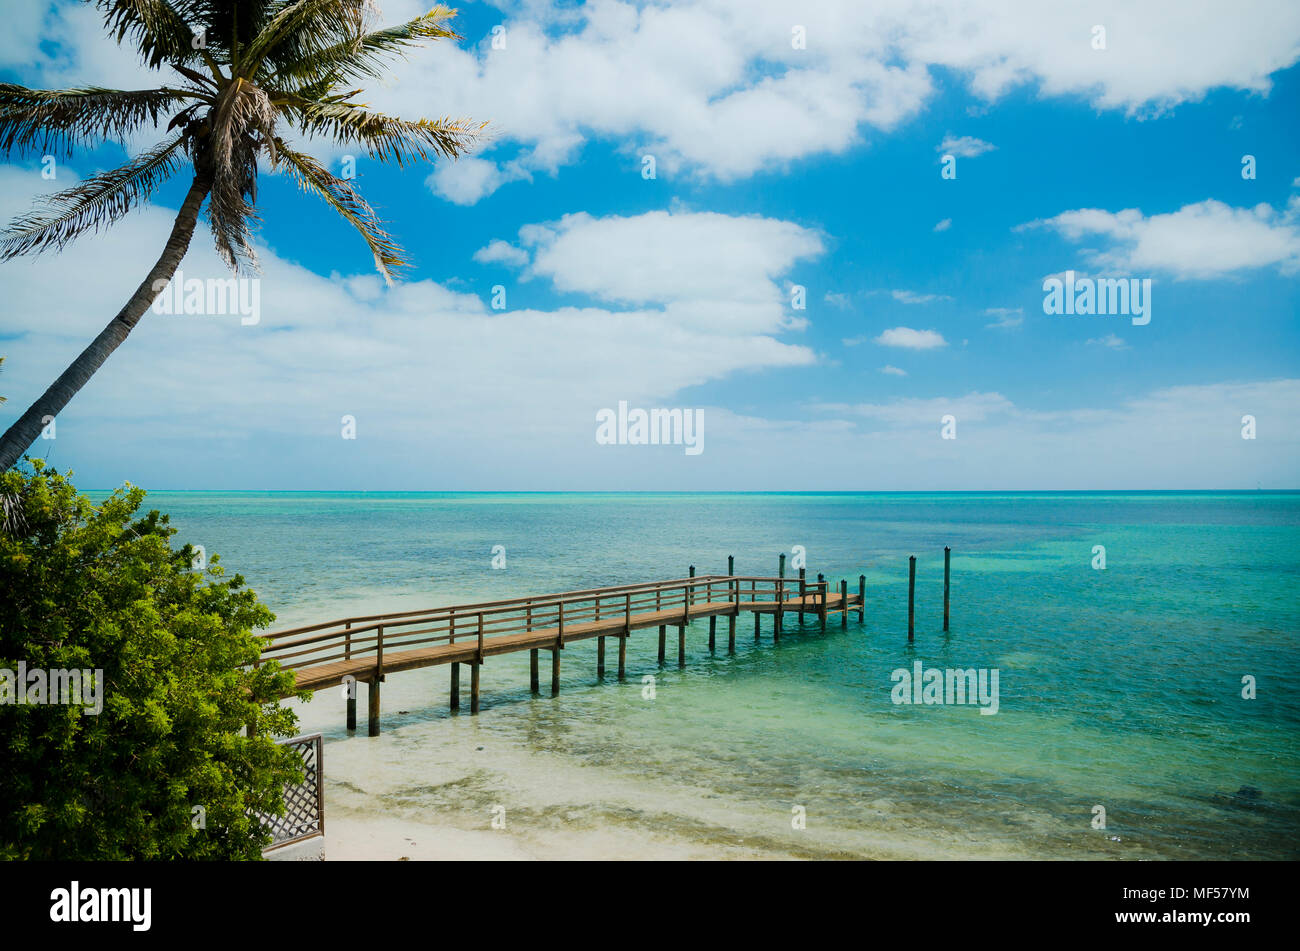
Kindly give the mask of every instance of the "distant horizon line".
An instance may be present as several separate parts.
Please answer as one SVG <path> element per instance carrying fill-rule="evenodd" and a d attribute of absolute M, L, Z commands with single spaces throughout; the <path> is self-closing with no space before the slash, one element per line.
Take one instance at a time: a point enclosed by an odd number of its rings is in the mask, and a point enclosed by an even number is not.
<path fill-rule="evenodd" d="M 1106 495 L 1125 494 L 1300 494 L 1300 488 L 1274 488 L 1236 489 L 1214 488 L 1179 489 L 948 489 L 845 489 L 807 490 L 785 489 L 737 490 L 597 489 L 554 489 L 542 490 L 520 489 L 348 489 L 204 488 L 195 489 L 148 488 L 145 492 L 200 493 L 344 494 L 473 495 L 769 495 L 918 495 L 991 494 L 1018 495 L 1051 494 Z M 78 489 L 82 492 L 115 491 L 102 487 Z"/>

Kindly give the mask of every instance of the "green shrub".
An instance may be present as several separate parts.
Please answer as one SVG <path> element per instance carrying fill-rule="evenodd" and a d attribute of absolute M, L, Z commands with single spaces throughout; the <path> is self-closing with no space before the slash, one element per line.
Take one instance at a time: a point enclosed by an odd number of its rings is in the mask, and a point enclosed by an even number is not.
<path fill-rule="evenodd" d="M 270 837 L 249 812 L 281 812 L 283 784 L 301 779 L 298 757 L 273 739 L 293 735 L 297 717 L 277 699 L 294 689 L 292 675 L 272 663 L 253 670 L 260 646 L 252 632 L 275 619 L 238 575 L 226 581 L 214 555 L 205 571 L 194 570 L 192 547 L 172 548 L 168 518 L 155 511 L 136 519 L 145 491 L 127 484 L 96 508 L 63 476 L 36 460 L 0 475 L 0 670 L 102 669 L 102 711 L 93 715 L 81 705 L 0 704 L 0 859 L 257 859 Z M 241 735 L 251 723 L 255 737 Z"/>

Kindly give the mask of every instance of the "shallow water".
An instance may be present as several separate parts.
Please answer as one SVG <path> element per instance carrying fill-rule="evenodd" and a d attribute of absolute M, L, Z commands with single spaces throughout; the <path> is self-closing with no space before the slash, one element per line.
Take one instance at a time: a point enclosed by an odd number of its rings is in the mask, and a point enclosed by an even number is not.
<path fill-rule="evenodd" d="M 300 710 L 302 730 L 325 732 L 331 815 L 385 815 L 467 829 L 488 828 L 494 806 L 504 806 L 512 835 L 557 837 L 595 849 L 602 840 L 625 852 L 673 841 L 691 854 L 825 856 L 981 856 L 1295 859 L 1300 852 L 1300 720 L 1297 582 L 1300 571 L 1300 493 L 807 494 L 673 495 L 155 492 L 146 503 L 170 513 L 179 533 L 243 575 L 286 626 L 342 616 L 681 576 L 692 562 L 701 573 L 723 573 L 730 553 L 740 574 L 775 574 L 778 552 L 805 546 L 810 576 L 867 578 L 866 621 L 788 624 L 779 645 L 742 616 L 735 656 L 707 649 L 707 621 L 688 630 L 688 667 L 658 669 L 654 631 L 632 635 L 626 683 L 596 682 L 594 641 L 565 649 L 561 697 L 529 697 L 526 655 L 490 659 L 483 668 L 483 713 L 448 715 L 446 668 L 392 675 L 384 685 L 384 737 L 347 736 L 338 691 L 324 691 Z M 999 711 L 982 716 L 975 705 L 895 705 L 891 672 L 920 660 L 926 667 L 998 669 Z M 917 640 L 906 643 L 907 555 L 917 554 Z M 952 545 L 952 631 L 941 633 L 943 545 Z M 506 546 L 507 569 L 491 569 L 493 545 Z M 1257 699 L 1241 698 L 1246 674 L 1257 679 Z M 1092 568 L 1094 545 L 1105 545 L 1106 570 Z M 806 811 L 807 829 L 791 829 L 794 808 Z M 1106 829 L 1092 828 L 1096 805 L 1106 808 Z M 644 675 L 655 676 L 654 700 L 643 696 Z"/>

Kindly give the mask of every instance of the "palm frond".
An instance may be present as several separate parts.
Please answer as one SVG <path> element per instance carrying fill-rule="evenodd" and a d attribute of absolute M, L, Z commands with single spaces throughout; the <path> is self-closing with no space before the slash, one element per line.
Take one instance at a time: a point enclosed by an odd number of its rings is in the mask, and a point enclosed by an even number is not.
<path fill-rule="evenodd" d="M 342 41 L 364 35 L 368 22 L 377 11 L 371 0 L 294 0 L 285 3 L 234 62 L 234 68 L 243 76 L 253 78 L 268 59 L 273 63 L 299 59 L 328 48 Z"/>
<path fill-rule="evenodd" d="M 376 268 L 390 286 L 398 269 L 408 266 L 402 250 L 384 228 L 372 208 L 347 180 L 335 177 L 310 156 L 291 149 L 278 137 L 275 141 L 277 161 L 288 166 L 300 187 L 305 191 L 319 195 L 361 234 L 373 254 Z"/>
<path fill-rule="evenodd" d="M 208 209 L 209 221 L 219 254 L 227 265 L 236 270 L 242 260 L 255 269 L 257 265 L 250 224 L 257 216 L 254 208 L 257 180 L 257 154 L 260 148 L 274 141 L 275 108 L 264 90 L 241 78 L 236 78 L 224 96 L 213 118 L 209 142 L 213 182 Z"/>
<path fill-rule="evenodd" d="M 128 38 L 150 68 L 156 68 L 162 63 L 185 63 L 199 59 L 199 53 L 193 42 L 193 33 L 182 12 L 166 0 L 96 0 L 96 7 L 102 11 L 105 25 L 119 43 Z"/>
<path fill-rule="evenodd" d="M 179 103 L 203 99 L 203 94 L 195 90 L 164 88 L 130 91 L 93 87 L 52 90 L 31 89 L 17 84 L 0 83 L 0 152 L 6 156 L 15 150 L 31 150 L 70 156 L 76 147 L 96 145 L 106 139 L 121 141 L 139 128 L 156 123 L 167 110 Z"/>
<path fill-rule="evenodd" d="M 82 233 L 107 227 L 138 205 L 147 201 L 156 188 L 183 164 L 185 137 L 180 133 L 115 170 L 102 173 L 46 198 L 43 206 L 17 218 L 0 234 L 0 258 L 5 260 L 49 247 L 60 248 Z"/>
<path fill-rule="evenodd" d="M 428 12 L 404 23 L 345 40 L 292 61 L 279 70 L 267 81 L 269 85 L 284 88 L 329 78 L 332 84 L 346 79 L 353 80 L 363 77 L 380 78 L 388 62 L 407 48 L 433 39 L 459 39 L 460 35 L 443 24 L 455 15 L 455 11 L 445 6 L 437 6 Z"/>
<path fill-rule="evenodd" d="M 371 111 L 351 103 L 339 101 L 308 101 L 293 97 L 283 103 L 300 129 L 309 136 L 323 135 L 340 144 L 358 143 L 366 148 L 371 157 L 379 161 L 393 160 L 400 166 L 416 161 L 428 161 L 429 153 L 453 159 L 471 148 L 487 123 L 474 124 L 471 120 L 450 118 L 406 120 Z"/>

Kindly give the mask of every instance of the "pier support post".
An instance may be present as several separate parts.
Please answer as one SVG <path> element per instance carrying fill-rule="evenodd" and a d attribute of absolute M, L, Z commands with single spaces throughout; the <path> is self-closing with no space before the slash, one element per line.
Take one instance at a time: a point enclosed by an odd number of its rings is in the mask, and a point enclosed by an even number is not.
<path fill-rule="evenodd" d="M 849 610 L 848 601 L 848 581 L 843 578 L 840 583 L 841 604 L 842 608 L 841 617 L 841 624 L 842 628 L 847 628 Z"/>
<path fill-rule="evenodd" d="M 459 709 L 460 702 L 459 698 L 460 690 L 460 664 L 454 661 L 450 666 L 450 694 L 449 709 L 455 711 Z"/>
<path fill-rule="evenodd" d="M 859 594 L 860 600 L 858 618 L 860 622 L 864 622 L 865 612 L 865 575 L 859 575 Z"/>
<path fill-rule="evenodd" d="M 785 576 L 785 566 L 786 556 L 784 552 L 779 554 L 778 577 L 783 579 Z"/>
<path fill-rule="evenodd" d="M 804 622 L 806 610 L 805 606 L 806 590 L 806 569 L 802 567 L 799 570 L 799 587 L 800 603 L 799 616 L 801 627 Z"/>
<path fill-rule="evenodd" d="M 908 643 L 913 642 L 914 636 L 914 596 L 916 565 L 916 556 L 909 556 L 909 563 L 908 608 Z"/>
<path fill-rule="evenodd" d="M 349 693 L 346 703 L 346 730 L 351 731 L 356 731 L 356 683 L 354 680 L 350 686 Z"/>
<path fill-rule="evenodd" d="M 754 635 L 756 643 L 760 638 L 760 612 L 754 611 Z"/>
<path fill-rule="evenodd" d="M 552 658 L 551 696 L 558 696 L 560 690 L 561 650 L 558 646 L 551 649 Z"/>
<path fill-rule="evenodd" d="M 625 677 L 626 660 L 627 634 L 619 636 L 618 663 L 618 677 L 619 681 L 623 681 Z"/>
<path fill-rule="evenodd" d="M 686 625 L 679 625 L 678 648 L 678 661 L 679 667 L 684 667 L 686 663 Z"/>
<path fill-rule="evenodd" d="M 539 692 L 539 650 L 535 648 L 530 649 L 530 691 L 535 694 Z"/>
<path fill-rule="evenodd" d="M 481 663 L 476 661 L 472 664 L 471 671 L 471 714 L 478 714 L 480 705 L 480 675 Z"/>
<path fill-rule="evenodd" d="M 950 580 L 950 547 L 945 545 L 944 554 L 944 587 L 943 610 L 943 632 L 949 632 L 949 602 Z"/>
<path fill-rule="evenodd" d="M 774 618 L 773 639 L 775 644 L 779 640 L 782 629 L 784 598 L 785 591 L 783 582 L 778 581 L 776 592 L 776 610 Z M 782 572 L 781 577 L 784 578 L 784 553 L 782 556 Z"/>
<path fill-rule="evenodd" d="M 820 627 L 821 632 L 825 633 L 827 614 L 827 595 L 828 591 L 825 581 L 824 574 L 819 573 L 817 578 L 819 597 L 819 606 L 818 610 Z"/>
<path fill-rule="evenodd" d="M 709 619 L 709 649 L 711 653 L 715 651 L 716 639 L 716 635 L 717 615 L 711 615 Z"/>
<path fill-rule="evenodd" d="M 380 735 L 380 681 L 377 677 L 369 683 L 368 698 L 368 734 L 372 737 Z"/>
<path fill-rule="evenodd" d="M 603 679 L 605 672 L 605 637 L 601 635 L 598 639 L 597 662 L 597 677 Z"/>
<path fill-rule="evenodd" d="M 739 614 L 739 585 L 734 582 L 728 582 L 728 599 L 731 600 L 734 588 L 735 603 L 731 614 L 728 619 L 728 654 L 735 654 L 735 638 L 737 618 Z M 728 577 L 734 576 L 734 556 L 728 556 Z"/>
<path fill-rule="evenodd" d="M 658 663 L 660 667 L 664 666 L 666 655 L 666 625 L 660 625 L 658 629 Z"/>

